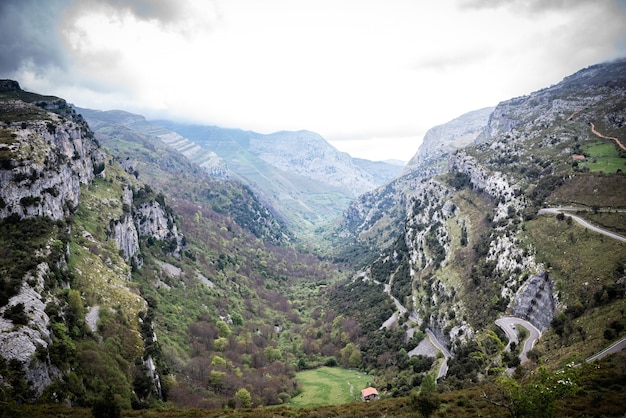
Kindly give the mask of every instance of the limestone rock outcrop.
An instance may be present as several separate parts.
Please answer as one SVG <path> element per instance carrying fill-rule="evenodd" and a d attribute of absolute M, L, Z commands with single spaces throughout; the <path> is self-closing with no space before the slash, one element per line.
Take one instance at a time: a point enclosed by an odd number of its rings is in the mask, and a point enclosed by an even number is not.
<path fill-rule="evenodd" d="M 76 115 L 62 99 L 30 103 L 20 100 L 0 101 L 0 114 L 6 115 L 0 125 L 0 219 L 14 214 L 20 217 L 47 216 L 55 220 L 62 219 L 78 206 L 80 193 L 80 185 L 88 183 L 94 176 L 94 172 L 104 168 L 104 153 L 100 152 L 91 132 L 80 116 Z M 4 93 L 23 93 L 17 84 L 3 84 Z M 19 118 L 12 118 L 17 113 L 21 114 Z"/>

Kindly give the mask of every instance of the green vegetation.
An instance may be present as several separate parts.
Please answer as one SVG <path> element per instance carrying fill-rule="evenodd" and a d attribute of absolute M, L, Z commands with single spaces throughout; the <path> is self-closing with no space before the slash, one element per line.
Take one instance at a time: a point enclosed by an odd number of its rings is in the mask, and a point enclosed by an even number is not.
<path fill-rule="evenodd" d="M 560 364 L 571 361 L 581 361 L 607 344 L 603 333 L 615 319 L 623 322 L 621 313 L 626 308 L 625 287 L 619 280 L 623 275 L 626 258 L 626 249 L 625 244 L 586 229 L 576 223 L 569 223 L 564 220 L 559 221 L 556 217 L 539 217 L 526 225 L 527 233 L 537 247 L 538 259 L 546 264 L 554 280 L 562 302 L 566 305 L 567 309 L 555 318 L 552 329 L 541 339 L 538 348 L 551 363 Z M 623 335 L 623 330 L 618 326 L 613 332 L 611 339 Z"/>
<path fill-rule="evenodd" d="M 360 391 L 369 385 L 369 377 L 360 371 L 338 368 L 323 367 L 317 369 L 298 372 L 296 377 L 301 389 L 301 393 L 291 399 L 291 405 L 302 407 L 329 405 L 339 404 L 352 402 L 357 400 L 360 401 Z"/>
<path fill-rule="evenodd" d="M 158 418 L 163 417 L 184 418 L 239 417 L 244 418 L 285 417 L 341 417 L 390 416 L 401 418 L 425 416 L 423 412 L 432 411 L 432 408 L 423 409 L 419 416 L 417 412 L 428 404 L 437 406 L 431 416 L 474 417 L 478 416 L 491 417 L 512 416 L 524 417 L 547 416 L 588 416 L 591 412 L 598 416 L 620 416 L 623 412 L 623 400 L 626 395 L 626 385 L 623 380 L 626 370 L 626 353 L 622 352 L 596 363 L 577 368 L 566 368 L 552 372 L 544 368 L 516 380 L 505 377 L 493 379 L 486 383 L 461 390 L 448 391 L 438 387 L 436 392 L 429 392 L 435 403 L 419 401 L 419 392 L 413 392 L 410 397 L 381 399 L 373 402 L 356 402 L 334 405 L 307 407 L 281 406 L 268 408 L 206 409 L 156 408 L 146 410 L 121 410 L 121 417 L 135 417 Z M 16 405 L 13 400 L 7 399 L 0 392 L 0 405 L 13 416 L 46 417 L 50 416 L 91 417 L 91 410 L 78 407 L 69 408 L 63 403 L 40 405 Z M 538 402 L 530 404 L 531 399 Z"/>
<path fill-rule="evenodd" d="M 44 217 L 21 220 L 16 214 L 0 221 L 0 306 L 6 305 L 9 299 L 16 294 L 21 286 L 24 276 L 28 273 L 35 275 L 35 269 L 39 263 L 44 262 L 54 265 L 60 261 L 65 245 L 68 241 L 67 230 L 64 222 L 56 222 Z"/>
<path fill-rule="evenodd" d="M 584 162 L 576 164 L 578 169 L 587 169 L 591 172 L 613 173 L 626 171 L 626 161 L 625 154 L 619 152 L 614 142 L 600 141 L 596 141 L 594 142 L 585 144 L 581 149 L 586 158 Z"/>

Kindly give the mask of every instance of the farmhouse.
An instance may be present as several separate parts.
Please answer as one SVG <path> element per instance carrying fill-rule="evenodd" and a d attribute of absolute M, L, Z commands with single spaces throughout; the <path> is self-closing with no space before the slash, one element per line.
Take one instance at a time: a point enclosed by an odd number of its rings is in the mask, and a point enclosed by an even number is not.
<path fill-rule="evenodd" d="M 380 397 L 376 389 L 371 387 L 369 387 L 364 389 L 361 392 L 361 398 L 365 403 L 365 401 L 376 400 Z"/>

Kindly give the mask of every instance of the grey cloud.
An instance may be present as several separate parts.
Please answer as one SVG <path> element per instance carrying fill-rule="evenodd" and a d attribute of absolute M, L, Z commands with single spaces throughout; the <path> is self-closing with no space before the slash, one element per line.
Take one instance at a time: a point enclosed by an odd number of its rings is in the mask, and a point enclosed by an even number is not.
<path fill-rule="evenodd" d="M 31 64 L 35 70 L 51 67 L 64 68 L 64 56 L 58 28 L 60 14 L 69 2 L 65 0 L 50 0 L 46 1 L 28 0 L 5 0 L 0 3 L 0 73 L 5 74 L 15 72 L 24 64 Z"/>
<path fill-rule="evenodd" d="M 465 9 L 487 9 L 510 8 L 523 13 L 532 14 L 542 13 L 547 11 L 562 10 L 570 10 L 579 6 L 589 4 L 588 0 L 504 0 L 465 0 L 461 2 L 461 7 Z M 614 6 L 614 1 L 604 2 L 611 7 Z"/>
<path fill-rule="evenodd" d="M 139 19 L 156 21 L 164 25 L 174 25 L 181 19 L 188 17 L 189 12 L 187 3 L 177 0 L 18 0 L 0 0 L 0 74 L 9 75 L 16 72 L 26 65 L 36 73 L 40 74 L 51 68 L 64 69 L 68 66 L 62 30 L 72 25 L 75 18 L 85 11 L 101 7 L 120 13 L 126 10 Z"/>
<path fill-rule="evenodd" d="M 136 17 L 141 20 L 155 20 L 164 23 L 169 23 L 174 22 L 180 18 L 185 8 L 185 2 L 177 0 L 94 0 L 86 1 L 75 1 L 76 5 L 76 11 L 97 7 L 108 6 L 113 9 L 120 11 L 127 10 Z"/>

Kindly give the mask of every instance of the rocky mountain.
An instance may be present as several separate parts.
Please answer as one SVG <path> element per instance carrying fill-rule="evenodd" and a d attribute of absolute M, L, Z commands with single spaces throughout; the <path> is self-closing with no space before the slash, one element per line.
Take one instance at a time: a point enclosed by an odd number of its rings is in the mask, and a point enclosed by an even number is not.
<path fill-rule="evenodd" d="M 342 256 L 359 254 L 359 248 L 390 248 L 365 264 L 362 286 L 367 286 L 367 277 L 388 285 L 391 294 L 405 306 L 413 319 L 403 326 L 428 329 L 456 355 L 448 373 L 458 379 L 499 366 L 497 362 L 483 360 L 469 365 L 464 358 L 470 353 L 477 358 L 486 354 L 480 342 L 499 315 L 512 314 L 528 320 L 546 334 L 539 349 L 552 361 L 565 361 L 554 343 L 582 353 L 578 360 L 607 344 L 615 334 L 611 326 L 599 326 L 588 314 L 602 308 L 603 324 L 612 324 L 621 329 L 623 318 L 614 323 L 624 303 L 624 243 L 575 225 L 563 212 L 555 219 L 536 215 L 542 206 L 569 207 L 610 230 L 626 232 L 624 217 L 626 181 L 623 172 L 626 151 L 623 147 L 626 86 L 626 59 L 587 68 L 548 88 L 501 103 L 495 108 L 475 112 L 462 124 L 463 117 L 429 131 L 428 139 L 400 177 L 386 185 L 355 200 L 347 211 L 337 237 L 361 244 Z M 398 235 L 388 225 L 403 225 Z"/>
<path fill-rule="evenodd" d="M 2 152 L 0 162 L 3 176 L 1 180 L 3 185 L 0 191 L 0 217 L 5 217 L 14 214 L 20 217 L 47 216 L 56 220 L 61 219 L 77 207 L 80 195 L 80 185 L 88 183 L 94 177 L 94 166 L 100 172 L 104 163 L 102 154 L 97 152 L 97 147 L 88 135 L 89 131 L 85 121 L 78 115 L 62 100 L 27 102 L 22 100 L 25 95 L 16 82 L 5 80 L 0 85 L 0 91 L 7 99 L 0 103 L 0 111 L 4 117 Z"/>
<path fill-rule="evenodd" d="M 467 113 L 444 124 L 436 126 L 428 130 L 425 135 L 422 143 L 417 152 L 404 168 L 402 174 L 406 174 L 413 173 L 418 170 L 423 172 L 423 176 L 433 176 L 441 173 L 441 171 L 446 169 L 445 165 L 446 157 L 450 154 L 473 143 L 486 127 L 494 108 L 490 107 Z"/>
<path fill-rule="evenodd" d="M 199 195 L 211 201 L 211 207 L 217 212 L 229 215 L 233 221 L 259 238 L 277 244 L 285 244 L 291 242 L 293 234 L 287 230 L 283 222 L 278 219 L 274 211 L 261 203 L 255 193 L 248 187 L 235 180 L 230 179 L 232 174 L 224 161 L 213 153 L 200 149 L 197 145 L 175 133 L 146 121 L 144 117 L 121 111 L 97 111 L 78 108 L 81 113 L 89 123 L 102 145 L 114 155 L 127 173 L 139 176 L 156 190 L 166 190 L 170 197 L 183 201 L 193 198 L 197 200 Z M 183 183 L 187 185 L 186 189 L 179 186 Z"/>
<path fill-rule="evenodd" d="M 83 332 L 86 326 L 84 305 L 79 292 L 72 288 L 82 281 L 94 285 L 91 270 L 84 269 L 83 263 L 94 263 L 99 271 L 106 261 L 108 274 L 98 271 L 98 280 L 103 280 L 92 293 L 105 294 L 109 307 L 124 305 L 128 313 L 136 313 L 145 306 L 145 302 L 123 285 L 129 275 L 129 266 L 115 261 L 114 256 L 101 251 L 93 237 L 95 233 L 66 223 L 69 218 L 79 216 L 85 205 L 85 188 L 107 177 L 107 155 L 100 148 L 87 124 L 64 100 L 25 92 L 14 81 L 3 81 L 0 93 L 3 119 L 2 138 L 3 160 L 1 173 L 3 248 L 1 305 L 2 325 L 0 352 L 2 360 L 2 380 L 14 385 L 23 378 L 25 392 L 17 394 L 22 400 L 40 396 L 55 382 L 67 375 L 69 365 L 74 361 L 71 336 Z M 158 230 L 158 239 L 173 239 L 178 245 L 181 241 L 172 223 L 154 228 L 154 219 L 166 217 L 158 203 L 153 202 L 151 210 L 134 206 L 132 194 L 126 186 L 121 203 L 112 198 L 90 202 L 99 213 L 109 219 L 111 228 L 100 232 L 115 241 L 126 259 L 135 258 L 138 250 L 138 227 L 143 236 L 153 237 Z M 90 246 L 93 253 L 103 255 L 103 259 L 76 254 L 72 247 L 72 235 Z M 124 213 L 133 211 L 143 221 L 135 223 Z M 137 322 L 129 325 L 127 332 L 137 332 Z M 118 229 L 121 220 L 126 227 Z M 67 290 L 59 294 L 59 287 Z M 147 195 L 143 202 L 150 202 Z"/>
<path fill-rule="evenodd" d="M 494 108 L 486 108 L 480 110 L 469 112 L 445 124 L 434 127 L 428 130 L 421 145 L 416 153 L 399 174 L 385 185 L 364 194 L 353 200 L 345 213 L 340 225 L 335 229 L 327 231 L 327 235 L 337 249 L 336 253 L 339 258 L 353 258 L 369 260 L 368 254 L 375 254 L 379 248 L 390 246 L 397 232 L 394 226 L 404 221 L 407 201 L 406 197 L 411 194 L 411 190 L 418 188 L 417 184 L 427 179 L 448 171 L 448 159 L 453 152 L 467 146 L 476 140 L 487 126 L 491 114 Z"/>
<path fill-rule="evenodd" d="M 81 108 L 77 108 L 78 112 L 86 118 L 94 131 L 101 131 L 103 134 L 115 129 L 126 129 L 129 136 L 134 134 L 145 135 L 154 139 L 152 141 L 160 141 L 179 152 L 192 162 L 198 165 L 214 178 L 225 179 L 231 176 L 225 161 L 211 151 L 203 149 L 194 143 L 178 134 L 148 121 L 142 116 L 119 110 L 103 111 Z"/>
<path fill-rule="evenodd" d="M 259 193 L 264 202 L 275 209 L 279 216 L 295 230 L 302 233 L 308 233 L 340 215 L 352 199 L 390 180 L 402 168 L 392 164 L 380 163 L 367 165 L 334 148 L 318 134 L 307 131 L 290 132 L 286 131 L 265 135 L 254 132 L 208 126 L 187 125 L 164 121 L 154 121 L 158 124 L 187 138 L 206 150 L 211 150 L 224 159 L 234 176 L 250 186 Z"/>

